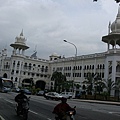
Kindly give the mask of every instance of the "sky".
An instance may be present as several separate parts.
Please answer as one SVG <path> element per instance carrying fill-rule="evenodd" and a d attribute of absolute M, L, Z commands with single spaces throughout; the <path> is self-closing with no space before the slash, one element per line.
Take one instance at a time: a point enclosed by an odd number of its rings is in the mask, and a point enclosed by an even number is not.
<path fill-rule="evenodd" d="M 5 48 L 7 48 L 8 57 L 12 54 L 13 47 L 12 49 L 9 45 L 15 42 L 15 37 L 20 35 L 23 28 L 23 32 L 24 36 L 27 40 L 25 44 L 31 48 L 26 50 L 25 55 L 31 56 L 36 48 L 38 58 L 49 59 L 49 56 L 55 53 L 61 56 L 70 57 L 74 57 L 76 48 L 72 45 L 63 41 L 64 39 L 74 44 L 77 48 L 77 56 L 104 52 L 107 51 L 107 44 L 102 42 L 102 36 L 107 35 L 108 33 L 108 27 L 109 21 L 114 22 L 116 18 L 117 13 L 119 4 L 118 4 L 113 0 L 98 0 L 98 2 L 93 2 L 93 0 L 0 0 L 0 51 Z"/>

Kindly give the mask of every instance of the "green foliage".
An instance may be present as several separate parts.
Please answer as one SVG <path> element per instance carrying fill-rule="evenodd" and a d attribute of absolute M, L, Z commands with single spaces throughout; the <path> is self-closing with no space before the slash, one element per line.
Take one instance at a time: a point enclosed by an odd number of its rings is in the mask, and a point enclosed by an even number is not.
<path fill-rule="evenodd" d="M 54 90 L 60 92 L 61 89 L 63 89 L 64 84 L 66 81 L 66 76 L 64 75 L 60 72 L 55 71 L 52 75 L 51 80 L 54 81 Z"/>
<path fill-rule="evenodd" d="M 87 84 L 87 87 L 86 87 L 88 94 L 91 94 L 93 89 L 94 78 L 93 78 L 91 73 L 89 71 L 87 78 L 86 76 L 86 80 L 82 82 L 85 84 Z"/>
<path fill-rule="evenodd" d="M 40 88 L 36 88 L 36 92 L 39 92 L 41 89 Z"/>
<path fill-rule="evenodd" d="M 66 91 L 64 90 L 68 91 L 71 90 L 69 89 L 73 87 L 73 81 L 65 81 L 63 84 L 63 90 Z"/>
<path fill-rule="evenodd" d="M 115 84 L 115 82 L 110 79 L 106 80 L 108 81 L 104 80 L 103 85 L 104 88 L 106 88 L 109 95 L 110 97 L 110 93 L 113 88 L 114 90 Z"/>

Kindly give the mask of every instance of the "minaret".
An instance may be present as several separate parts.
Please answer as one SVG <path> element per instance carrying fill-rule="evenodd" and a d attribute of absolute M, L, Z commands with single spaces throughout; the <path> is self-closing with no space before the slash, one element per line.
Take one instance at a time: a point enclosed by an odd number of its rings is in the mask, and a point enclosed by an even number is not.
<path fill-rule="evenodd" d="M 108 35 L 102 37 L 102 41 L 106 43 L 107 43 L 108 47 L 107 51 L 105 55 L 106 56 L 105 63 L 105 79 L 108 80 L 108 79 L 113 81 L 116 82 L 119 80 L 120 80 L 120 71 L 117 69 L 120 69 L 119 65 L 120 61 L 120 7 L 119 5 L 118 12 L 118 13 L 115 20 L 112 24 L 109 23 L 108 29 L 109 27 L 108 34 Z M 116 95 L 114 94 L 118 92 L 115 90 L 111 90 L 111 95 Z M 111 32 L 110 30 L 111 28 Z"/>
<path fill-rule="evenodd" d="M 11 44 L 10 46 L 14 48 L 13 50 L 13 54 L 11 55 L 14 55 L 19 54 L 24 55 L 24 51 L 30 47 L 26 46 L 26 42 L 25 44 L 26 40 L 25 37 L 23 35 L 23 29 L 19 36 L 18 35 L 15 39 L 15 43 Z"/>
<path fill-rule="evenodd" d="M 109 25 L 109 31 L 108 35 L 102 37 L 102 41 L 106 43 L 107 43 L 108 47 L 107 51 L 108 49 L 108 53 L 113 52 L 111 53 L 115 53 L 119 50 L 118 49 L 120 50 L 120 7 L 119 5 L 118 12 L 118 13 L 116 17 L 116 19 L 110 26 L 110 22 Z M 110 31 L 111 28 L 111 33 Z"/>

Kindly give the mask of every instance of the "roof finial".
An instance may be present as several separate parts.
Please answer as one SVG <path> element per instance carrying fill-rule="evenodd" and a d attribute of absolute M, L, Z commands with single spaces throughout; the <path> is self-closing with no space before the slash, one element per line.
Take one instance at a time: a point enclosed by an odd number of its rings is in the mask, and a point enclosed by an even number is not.
<path fill-rule="evenodd" d="M 20 36 L 23 36 L 23 28 L 20 34 Z"/>
<path fill-rule="evenodd" d="M 110 33 L 111 25 L 111 21 L 109 21 L 108 30 L 108 35 Z"/>
<path fill-rule="evenodd" d="M 35 49 L 34 52 L 38 52 L 36 50 L 37 46 L 38 45 L 35 45 Z"/>

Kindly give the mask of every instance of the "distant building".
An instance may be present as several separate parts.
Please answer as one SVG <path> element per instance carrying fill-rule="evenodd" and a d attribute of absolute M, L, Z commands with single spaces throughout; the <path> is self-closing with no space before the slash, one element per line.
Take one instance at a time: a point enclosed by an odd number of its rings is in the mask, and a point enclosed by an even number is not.
<path fill-rule="evenodd" d="M 73 80 L 75 81 L 73 82 L 82 85 L 84 84 L 82 83 L 88 75 L 89 71 L 93 76 L 93 78 L 96 74 L 99 78 L 104 79 L 111 79 L 112 81 L 116 81 L 120 80 L 120 8 L 119 8 L 117 16 L 115 22 L 111 23 L 109 23 L 108 30 L 108 35 L 102 37 L 102 41 L 107 44 L 107 51 L 106 51 L 102 53 L 95 53 L 87 55 L 77 56 L 76 58 L 74 57 L 65 58 L 58 55 L 56 53 L 51 55 L 49 60 L 41 59 L 36 56 L 37 52 L 36 52 L 30 56 L 25 56 L 25 51 L 29 48 L 26 44 L 26 40 L 24 36 L 23 35 L 23 30 L 20 35 L 15 38 L 16 41 L 12 44 L 10 45 L 13 49 L 13 51 L 11 57 L 7 57 L 7 51 L 6 49 L 2 50 L 1 54 L 0 55 L 0 76 L 2 76 L 6 78 L 10 78 L 13 80 L 15 87 L 22 86 L 29 86 L 34 84 L 36 88 L 47 89 L 51 89 L 49 88 L 54 87 L 54 83 L 55 82 L 51 81 L 51 76 L 54 71 L 62 72 L 67 78 L 68 81 Z M 113 91 L 112 90 L 111 95 L 118 95 L 117 91 Z"/>

